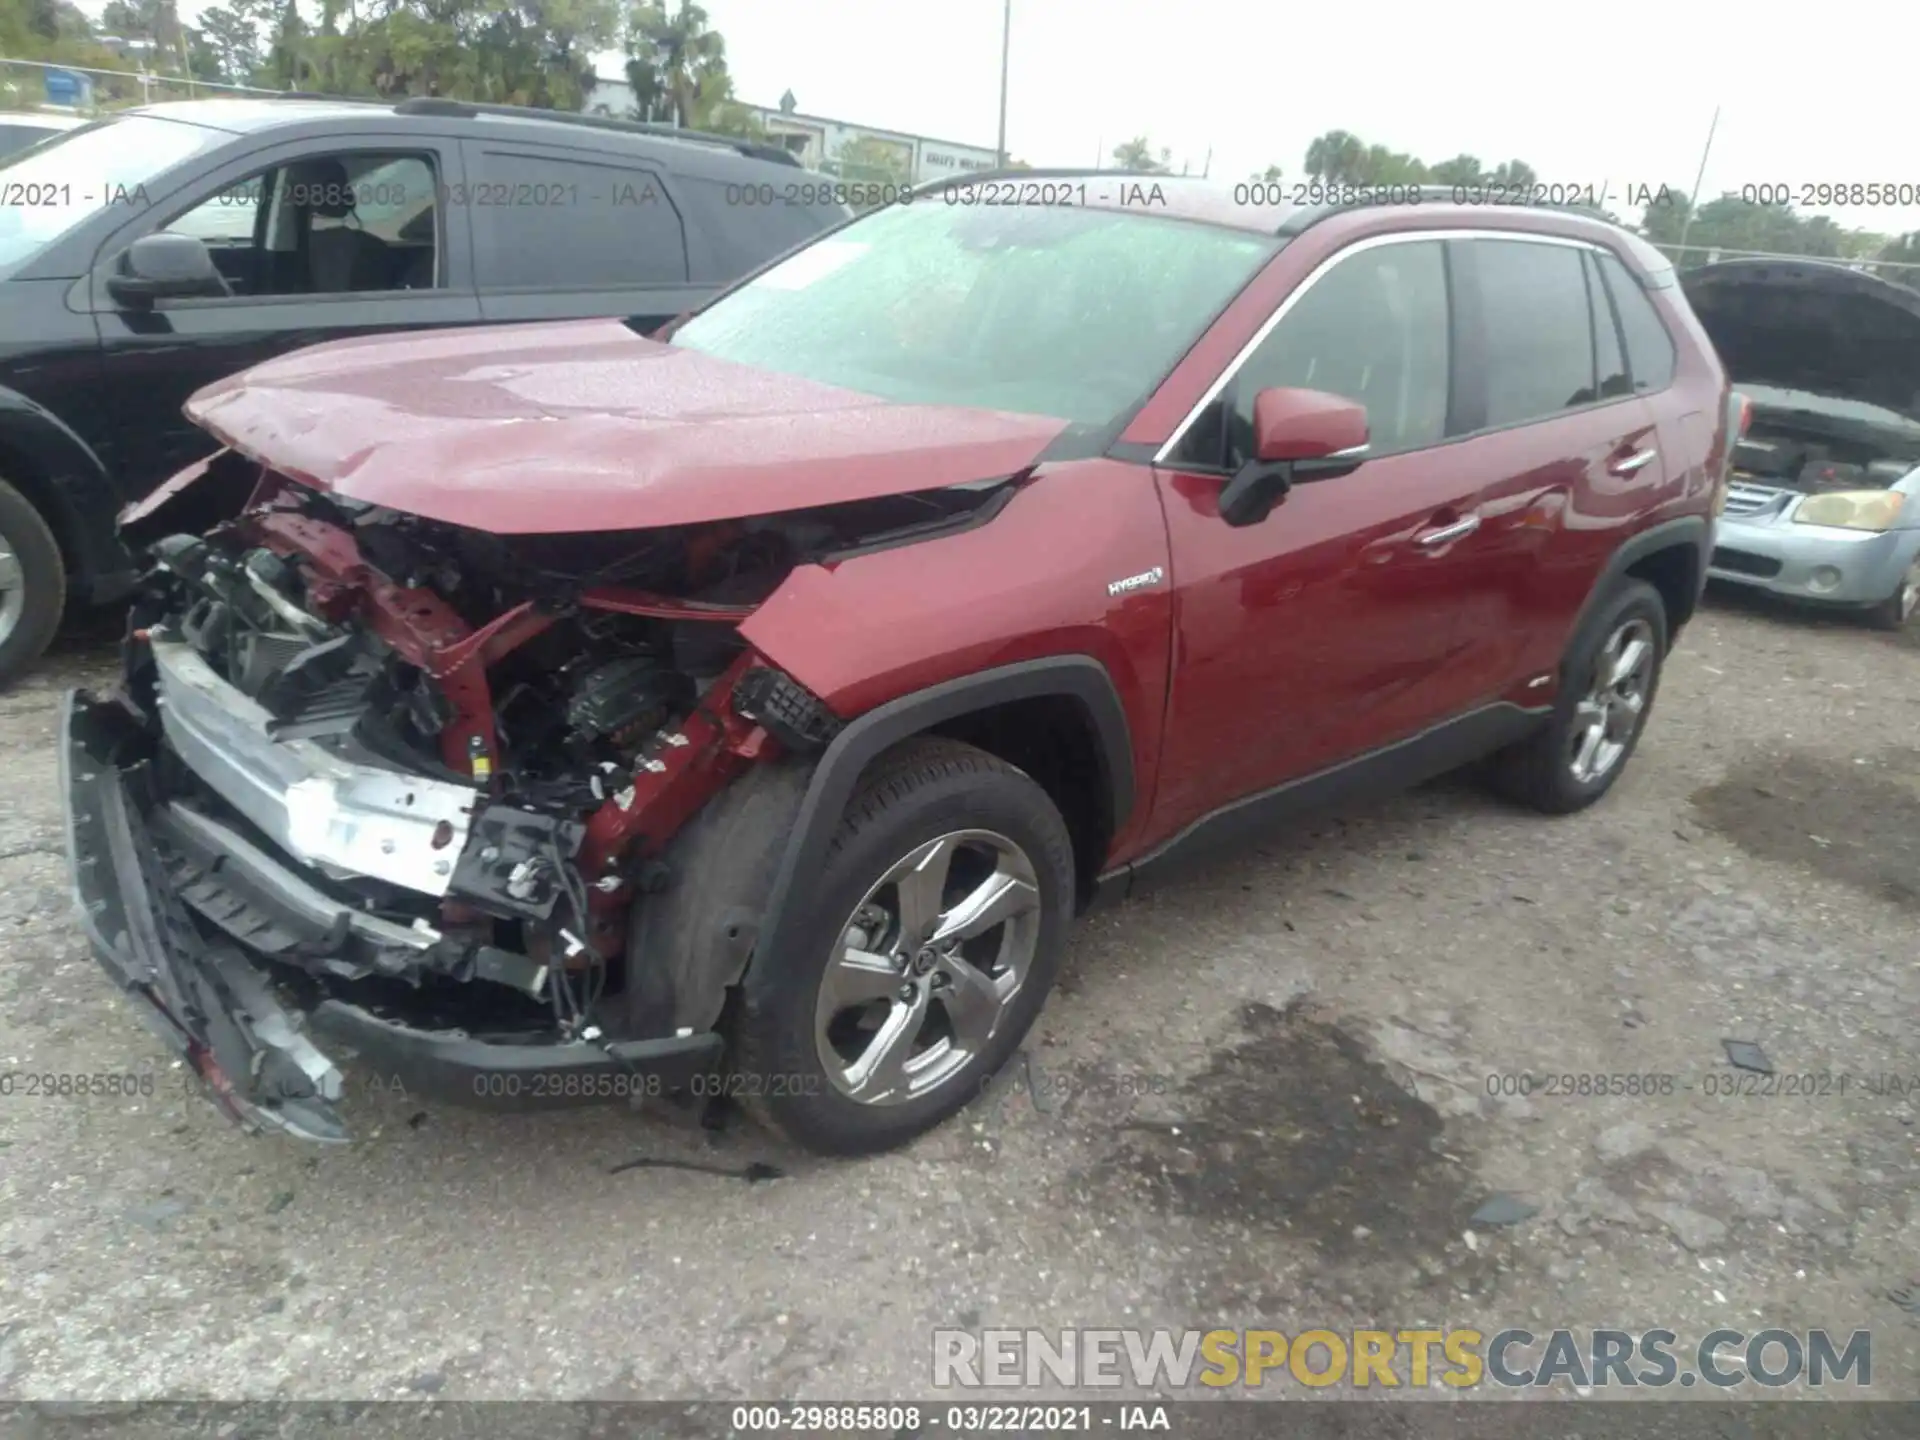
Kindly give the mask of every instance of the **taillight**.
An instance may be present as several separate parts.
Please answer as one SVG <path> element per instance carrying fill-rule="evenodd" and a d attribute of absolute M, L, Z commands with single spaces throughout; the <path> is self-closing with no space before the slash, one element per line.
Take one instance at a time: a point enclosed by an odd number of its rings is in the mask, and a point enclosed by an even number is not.
<path fill-rule="evenodd" d="M 1713 514 L 1717 517 L 1723 513 L 1728 497 L 1737 444 L 1746 436 L 1752 417 L 1752 405 L 1749 398 L 1738 392 L 1730 392 L 1728 399 L 1728 434 L 1723 465 L 1714 485 L 1713 498 Z"/>

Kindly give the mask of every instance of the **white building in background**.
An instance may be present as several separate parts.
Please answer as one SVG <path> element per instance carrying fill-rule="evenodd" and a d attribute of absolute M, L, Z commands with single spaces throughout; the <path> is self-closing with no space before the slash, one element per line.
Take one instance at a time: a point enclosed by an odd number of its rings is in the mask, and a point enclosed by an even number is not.
<path fill-rule="evenodd" d="M 850 179 L 877 181 L 891 177 L 917 184 L 996 167 L 998 154 L 991 149 L 798 113 L 790 91 L 779 107 L 742 106 L 761 120 L 769 141 L 791 150 L 806 168 L 828 174 L 844 174 Z M 586 111 L 624 117 L 633 113 L 633 91 L 625 79 L 598 78 L 586 98 Z M 855 148 L 843 158 L 843 153 L 850 144 Z"/>

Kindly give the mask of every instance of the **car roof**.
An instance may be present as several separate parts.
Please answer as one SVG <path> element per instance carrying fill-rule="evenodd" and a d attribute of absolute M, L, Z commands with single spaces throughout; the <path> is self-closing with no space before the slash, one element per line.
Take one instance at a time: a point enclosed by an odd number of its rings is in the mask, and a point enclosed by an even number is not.
<path fill-rule="evenodd" d="M 1089 169 L 1011 169 L 984 171 L 933 181 L 919 188 L 923 194 L 991 185 L 992 203 L 1048 205 L 1069 204 L 1089 208 L 1149 213 L 1268 235 L 1275 235 L 1278 221 L 1292 207 L 1259 205 L 1236 197 L 1236 186 L 1203 178 L 1121 170 Z"/>
<path fill-rule="evenodd" d="M 418 97 L 392 102 L 289 93 L 283 96 L 241 97 L 168 102 L 118 112 L 204 127 L 238 135 L 294 126 L 335 127 L 343 134 L 364 128 L 390 129 L 396 124 L 434 124 L 439 132 L 484 137 L 490 133 L 530 135 L 575 146 L 646 154 L 676 170 L 703 168 L 701 160 L 729 156 L 796 169 L 798 161 L 783 148 L 750 140 L 583 113 Z"/>
<path fill-rule="evenodd" d="M 1200 177 L 1095 169 L 1005 169 L 943 179 L 921 189 L 937 191 L 981 185 L 1007 186 L 1007 203 L 1068 203 L 1103 209 L 1141 211 L 1290 239 L 1317 225 L 1337 221 L 1349 229 L 1374 228 L 1368 222 L 1388 210 L 1419 217 L 1417 225 L 1404 221 L 1394 228 L 1445 229 L 1499 229 L 1592 241 L 1629 255 L 1654 287 L 1672 283 L 1672 264 L 1658 250 L 1626 228 L 1585 207 L 1511 203 L 1467 204 L 1452 186 L 1342 186 L 1315 181 L 1229 182 Z M 1311 195 L 1324 189 L 1343 198 L 1316 204 L 1295 204 L 1284 197 L 1302 190 Z M 1029 181 L 1035 189 L 1030 199 L 1022 189 Z"/>

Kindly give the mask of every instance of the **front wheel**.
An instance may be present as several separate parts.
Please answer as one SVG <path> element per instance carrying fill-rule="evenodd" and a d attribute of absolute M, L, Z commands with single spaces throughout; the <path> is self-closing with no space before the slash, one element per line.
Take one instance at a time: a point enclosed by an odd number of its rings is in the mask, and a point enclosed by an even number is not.
<path fill-rule="evenodd" d="M 67 579 L 58 543 L 39 511 L 16 489 L 0 479 L 0 686 L 7 684 L 43 653 L 57 631 L 65 605 Z"/>
<path fill-rule="evenodd" d="M 734 1036 L 733 1090 L 756 1117 L 810 1150 L 851 1156 L 894 1148 L 935 1127 L 977 1096 L 1025 1037 L 1053 984 L 1071 919 L 1075 869 L 1067 826 L 1046 793 L 1023 772 L 972 746 L 932 738 L 908 742 L 879 761 L 854 796 L 828 849 L 810 911 L 780 955 L 756 956 L 746 976 Z"/>
<path fill-rule="evenodd" d="M 1901 582 L 1890 595 L 1865 612 L 1867 622 L 1874 628 L 1887 631 L 1898 631 L 1904 628 L 1920 604 L 1920 559 L 1916 559 L 1902 578 Z"/>

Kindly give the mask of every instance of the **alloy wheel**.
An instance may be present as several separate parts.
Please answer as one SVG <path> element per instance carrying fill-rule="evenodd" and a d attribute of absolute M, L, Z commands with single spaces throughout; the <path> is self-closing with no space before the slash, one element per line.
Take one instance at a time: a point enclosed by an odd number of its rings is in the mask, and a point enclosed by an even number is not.
<path fill-rule="evenodd" d="M 836 1090 L 864 1104 L 896 1105 L 920 1098 L 954 1079 L 991 1041 L 1025 982 L 1040 936 L 1041 902 L 1034 865 L 1018 844 L 996 831 L 962 829 L 919 845 L 886 869 L 846 920 L 819 986 L 815 1020 L 817 1054 Z"/>
<path fill-rule="evenodd" d="M 24 572 L 14 547 L 5 533 L 0 530 L 0 644 L 5 644 L 19 624 L 25 608 L 26 593 Z"/>
<path fill-rule="evenodd" d="M 1643 618 L 1630 618 L 1613 631 L 1596 660 L 1591 689 L 1575 706 L 1568 765 L 1575 781 L 1584 786 L 1597 782 L 1619 765 L 1633 739 L 1650 695 L 1656 657 L 1656 642 L 1651 624 Z"/>
<path fill-rule="evenodd" d="M 1916 560 L 1904 577 L 1898 593 L 1898 614 L 1902 625 L 1911 618 L 1917 606 L 1920 606 L 1920 560 Z M 0 637 L 4 637 L 4 629 L 0 627 Z"/>

